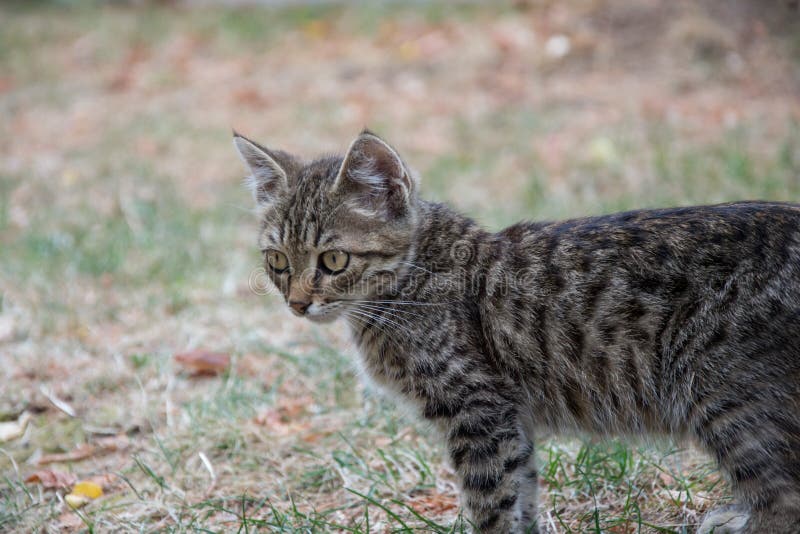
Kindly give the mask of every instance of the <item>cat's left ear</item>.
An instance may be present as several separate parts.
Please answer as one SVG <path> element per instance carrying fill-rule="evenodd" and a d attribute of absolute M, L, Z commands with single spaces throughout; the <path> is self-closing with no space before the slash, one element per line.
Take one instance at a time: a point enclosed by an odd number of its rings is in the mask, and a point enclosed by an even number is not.
<path fill-rule="evenodd" d="M 347 152 L 336 179 L 333 190 L 348 195 L 352 195 L 359 208 L 392 218 L 399 218 L 407 213 L 417 189 L 416 179 L 394 149 L 375 134 L 365 130 L 353 142 Z"/>
<path fill-rule="evenodd" d="M 283 151 L 270 150 L 250 140 L 234 131 L 234 144 L 239 154 L 251 173 L 247 180 L 247 184 L 252 191 L 255 201 L 261 206 L 269 206 L 289 190 L 289 178 L 297 165 L 296 159 Z"/>

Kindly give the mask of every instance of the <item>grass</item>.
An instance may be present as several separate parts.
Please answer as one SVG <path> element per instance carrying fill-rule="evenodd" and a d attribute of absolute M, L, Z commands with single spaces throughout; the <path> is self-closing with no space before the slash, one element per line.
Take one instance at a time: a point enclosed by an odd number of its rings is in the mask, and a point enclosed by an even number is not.
<path fill-rule="evenodd" d="M 765 37 L 769 61 L 758 60 L 765 51 L 729 31 L 744 72 L 730 70 L 724 56 L 687 64 L 665 53 L 676 46 L 665 26 L 651 35 L 653 50 L 642 49 L 636 27 L 606 28 L 619 4 L 600 9 L 591 2 L 525 8 L 445 5 L 260 9 L 178 8 L 147 4 L 138 8 L 95 2 L 28 2 L 0 5 L 0 254 L 0 421 L 11 421 L 25 411 L 35 416 L 22 437 L 0 444 L 0 531 L 272 532 L 463 532 L 469 528 L 459 512 L 455 482 L 436 439 L 401 408 L 361 384 L 352 365 L 354 350 L 339 326 L 315 328 L 291 318 L 276 297 L 254 295 L 247 282 L 259 262 L 249 197 L 240 184 L 241 169 L 230 145 L 230 127 L 304 155 L 342 149 L 365 123 L 392 140 L 423 177 L 423 195 L 453 204 L 495 230 L 521 218 L 560 218 L 632 208 L 759 198 L 796 201 L 800 194 L 800 112 L 788 81 L 798 74 L 796 34 L 788 26 Z M 706 510 L 729 498 L 726 486 L 707 459 L 685 444 L 605 442 L 545 438 L 539 445 L 542 527 L 549 532 L 689 532 Z M 78 512 L 63 504 L 64 492 L 24 481 L 32 472 L 48 467 L 82 478 L 104 477 L 105 495 Z M 175 353 L 201 348 L 230 354 L 231 366 L 216 377 L 194 377 L 173 358 Z M 559 61 L 545 54 L 546 39 L 556 32 L 571 36 L 575 51 Z M 99 448 L 83 460 L 38 465 L 43 455 L 73 451 L 86 443 Z M 41 384 L 77 412 L 67 416 L 41 391 Z M 712 17 L 699 8 L 651 20 Z M 603 63 L 608 50 L 629 70 Z M 99 447 L 110 436 L 117 448 Z"/>

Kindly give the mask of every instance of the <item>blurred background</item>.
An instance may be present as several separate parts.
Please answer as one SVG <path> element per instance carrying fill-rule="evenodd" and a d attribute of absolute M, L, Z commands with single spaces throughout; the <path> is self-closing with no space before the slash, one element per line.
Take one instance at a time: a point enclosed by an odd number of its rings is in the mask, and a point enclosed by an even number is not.
<path fill-rule="evenodd" d="M 475 2 L 381 2 L 91 1 L 5 1 L 0 4 L 0 531 L 126 531 L 444 532 L 460 530 L 454 481 L 435 438 L 391 403 L 362 388 L 352 369 L 353 351 L 342 325 L 315 327 L 290 317 L 279 298 L 253 291 L 251 276 L 260 263 L 250 196 L 241 184 L 244 171 L 231 145 L 231 127 L 269 146 L 307 157 L 343 150 L 365 125 L 387 138 L 420 173 L 425 197 L 450 203 L 495 230 L 516 220 L 578 216 L 624 209 L 758 198 L 800 200 L 800 16 L 795 2 L 775 0 L 590 0 Z M 638 445 L 557 440 L 542 443 L 542 527 L 548 532 L 691 532 L 704 510 L 726 500 L 728 490 L 705 458 L 678 443 Z M 78 480 L 97 485 L 103 495 L 79 490 Z M 63 499 L 76 494 L 82 499 L 74 510 Z"/>

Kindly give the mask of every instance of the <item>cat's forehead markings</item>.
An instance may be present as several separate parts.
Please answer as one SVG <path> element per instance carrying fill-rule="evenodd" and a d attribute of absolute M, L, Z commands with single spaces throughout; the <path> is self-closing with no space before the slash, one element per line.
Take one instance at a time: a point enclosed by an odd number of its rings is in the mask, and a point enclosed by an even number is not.
<path fill-rule="evenodd" d="M 286 243 L 291 241 L 291 229 L 290 220 L 287 216 L 283 221 L 281 226 L 280 237 L 282 243 Z"/>
<path fill-rule="evenodd" d="M 322 226 L 318 221 L 316 225 L 313 246 L 315 247 L 319 247 L 323 229 L 322 230 Z"/>
<path fill-rule="evenodd" d="M 259 236 L 258 243 L 260 248 L 263 249 L 269 248 L 273 246 L 278 246 L 282 245 L 282 240 L 280 239 L 279 230 L 280 227 L 271 226 L 263 229 Z"/>
<path fill-rule="evenodd" d="M 333 233 L 328 235 L 322 240 L 321 245 L 323 247 L 340 238 L 339 234 Z"/>
<path fill-rule="evenodd" d="M 316 244 L 316 240 L 314 236 L 316 235 L 316 218 L 314 212 L 310 211 L 306 217 L 303 222 L 303 229 L 302 233 L 303 237 L 303 242 L 307 245 L 313 246 Z M 313 210 L 316 208 L 309 206 L 308 209 Z"/>
<path fill-rule="evenodd" d="M 279 241 L 282 245 L 284 243 L 285 231 L 285 219 L 282 224 L 277 225 L 278 227 L 278 235 Z"/>

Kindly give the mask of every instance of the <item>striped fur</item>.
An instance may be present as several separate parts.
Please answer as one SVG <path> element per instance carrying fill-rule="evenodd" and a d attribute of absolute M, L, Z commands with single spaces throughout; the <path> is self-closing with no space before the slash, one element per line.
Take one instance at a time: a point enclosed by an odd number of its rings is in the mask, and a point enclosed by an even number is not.
<path fill-rule="evenodd" d="M 730 510 L 710 514 L 700 532 L 800 533 L 800 205 L 760 202 L 630 212 L 561 222 L 522 223 L 493 234 L 445 206 L 419 199 L 415 179 L 392 149 L 383 149 L 367 131 L 354 144 L 369 152 L 361 157 L 327 158 L 286 170 L 289 185 L 262 215 L 259 246 L 284 251 L 292 266 L 290 272 L 270 275 L 285 297 L 298 286 L 316 306 L 312 320 L 346 319 L 361 352 L 361 364 L 370 380 L 408 401 L 440 430 L 461 481 L 462 504 L 480 532 L 535 532 L 537 475 L 532 443 L 545 432 L 600 435 L 657 435 L 694 440 L 713 456 L 731 481 L 737 504 Z M 326 249 L 350 252 L 351 265 L 342 275 L 320 275 L 315 264 Z M 369 169 L 349 168 L 342 161 L 365 161 Z M 359 183 L 342 186 L 348 175 Z M 258 162 L 249 162 L 255 176 Z"/>

